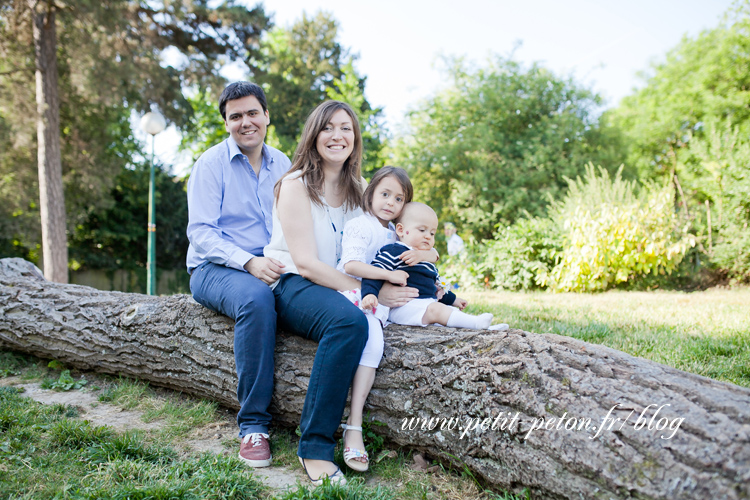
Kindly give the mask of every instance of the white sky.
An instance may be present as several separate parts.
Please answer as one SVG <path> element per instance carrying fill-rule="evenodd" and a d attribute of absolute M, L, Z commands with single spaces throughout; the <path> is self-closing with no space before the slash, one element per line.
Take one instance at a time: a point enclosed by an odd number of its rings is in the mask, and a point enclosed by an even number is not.
<path fill-rule="evenodd" d="M 576 81 L 592 88 L 606 99 L 608 107 L 614 106 L 638 84 L 637 72 L 647 70 L 650 61 L 658 61 L 686 35 L 692 36 L 718 25 L 722 15 L 732 4 L 732 0 L 457 0 L 380 0 L 376 3 L 338 0 L 266 0 L 262 3 L 277 25 L 287 27 L 300 18 L 303 11 L 312 14 L 320 10 L 330 11 L 339 22 L 340 43 L 359 56 L 356 66 L 361 75 L 367 76 L 365 95 L 372 105 L 384 107 L 386 127 L 392 131 L 397 129 L 409 107 L 434 93 L 441 85 L 439 55 L 458 55 L 481 65 L 491 54 L 510 55 L 517 43 L 522 44 L 514 53 L 514 59 L 523 63 L 539 62 L 559 76 L 573 76 Z M 184 162 L 176 154 L 177 132 L 168 132 L 157 138 L 156 151 L 162 161 L 174 165 L 177 172 L 184 170 Z M 255 5 L 255 0 L 243 0 L 248 5 Z"/>

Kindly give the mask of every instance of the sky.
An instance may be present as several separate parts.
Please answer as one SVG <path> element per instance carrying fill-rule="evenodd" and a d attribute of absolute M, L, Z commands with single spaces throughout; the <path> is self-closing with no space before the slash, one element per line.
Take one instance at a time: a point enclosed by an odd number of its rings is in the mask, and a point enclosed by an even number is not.
<path fill-rule="evenodd" d="M 637 73 L 648 70 L 650 63 L 663 61 L 667 52 L 678 44 L 684 36 L 694 37 L 703 30 L 716 27 L 733 2 L 729 0 L 535 0 L 380 0 L 376 3 L 339 0 L 266 0 L 262 3 L 276 25 L 288 27 L 301 17 L 303 12 L 313 14 L 321 10 L 329 12 L 338 20 L 340 44 L 359 56 L 354 67 L 367 78 L 365 95 L 371 105 L 383 108 L 386 128 L 394 132 L 399 130 L 410 107 L 434 94 L 443 85 L 441 56 L 461 56 L 479 66 L 494 55 L 509 57 L 524 64 L 538 63 L 562 77 L 568 77 L 604 96 L 607 107 L 612 107 L 642 83 Z M 180 137 L 174 129 L 168 129 L 156 140 L 156 153 L 162 162 L 173 165 L 176 173 L 184 172 L 186 159 L 176 152 Z M 241 0 L 247 5 L 254 6 L 255 0 Z"/>

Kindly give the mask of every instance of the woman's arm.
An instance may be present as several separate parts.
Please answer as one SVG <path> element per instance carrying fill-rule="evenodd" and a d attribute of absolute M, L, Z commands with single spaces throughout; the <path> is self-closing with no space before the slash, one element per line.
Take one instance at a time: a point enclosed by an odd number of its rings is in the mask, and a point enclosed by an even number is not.
<path fill-rule="evenodd" d="M 346 290 L 359 288 L 360 284 L 356 279 L 349 277 L 326 264 L 318 259 L 317 248 L 313 228 L 313 221 L 308 194 L 303 184 L 295 179 L 287 179 L 282 182 L 277 203 L 278 216 L 280 221 L 285 239 L 293 261 L 300 275 L 317 284 L 337 290 Z"/>

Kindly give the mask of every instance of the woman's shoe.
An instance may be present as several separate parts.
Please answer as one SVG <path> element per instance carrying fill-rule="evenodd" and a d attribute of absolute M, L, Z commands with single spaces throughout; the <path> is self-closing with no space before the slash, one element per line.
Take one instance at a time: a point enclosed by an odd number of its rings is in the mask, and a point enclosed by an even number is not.
<path fill-rule="evenodd" d="M 329 475 L 325 473 L 317 479 L 312 478 L 307 470 L 306 465 L 302 457 L 298 457 L 298 458 L 310 480 L 314 487 L 321 486 L 326 478 L 333 484 L 345 485 L 347 482 L 346 478 L 340 468 L 337 468 L 333 475 Z"/>
<path fill-rule="evenodd" d="M 369 458 L 368 453 L 364 450 L 353 448 L 345 447 L 343 453 L 345 464 L 353 470 L 360 472 L 368 471 L 369 466 Z M 344 429 L 343 434 L 344 444 L 345 442 L 345 435 L 347 431 L 357 431 L 362 432 L 362 426 L 353 426 L 345 424 L 340 425 Z M 364 462 L 356 460 L 358 458 L 363 458 L 367 461 Z"/>

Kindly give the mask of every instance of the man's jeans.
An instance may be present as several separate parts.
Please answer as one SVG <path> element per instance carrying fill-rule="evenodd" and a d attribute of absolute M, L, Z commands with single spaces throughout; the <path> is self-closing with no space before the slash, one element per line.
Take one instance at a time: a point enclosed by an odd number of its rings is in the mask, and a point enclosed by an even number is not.
<path fill-rule="evenodd" d="M 193 270 L 189 284 L 194 298 L 200 304 L 235 320 L 234 339 L 234 353 L 238 380 L 237 395 L 241 407 L 237 416 L 240 437 L 250 433 L 267 433 L 271 417 L 268 411 L 273 389 L 275 336 L 276 332 L 276 316 L 274 295 L 269 286 L 248 273 L 211 263 L 205 263 Z"/>
<path fill-rule="evenodd" d="M 350 386 L 358 366 L 361 355 L 368 338 L 368 323 L 364 314 L 345 297 L 337 291 L 315 284 L 299 275 L 287 273 L 283 274 L 274 290 L 280 326 L 287 332 L 318 342 L 300 424 L 301 435 L 297 454 L 303 458 L 333 461 L 335 444 L 334 435 L 340 424 Z"/>

